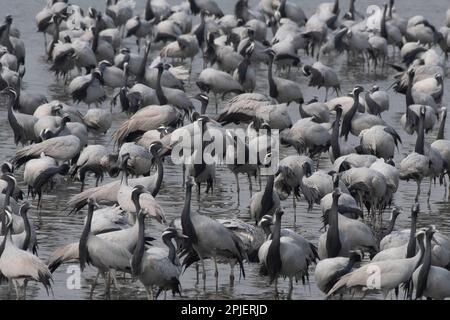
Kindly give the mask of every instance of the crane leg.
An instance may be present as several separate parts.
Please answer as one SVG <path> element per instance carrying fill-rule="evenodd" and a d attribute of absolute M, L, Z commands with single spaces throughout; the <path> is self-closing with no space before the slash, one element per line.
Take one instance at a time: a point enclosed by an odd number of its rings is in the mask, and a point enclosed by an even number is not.
<path fill-rule="evenodd" d="M 233 286 L 234 284 L 234 280 L 235 278 L 234 273 L 234 269 L 235 265 L 234 262 L 230 262 L 230 286 Z"/>
<path fill-rule="evenodd" d="M 16 294 L 16 300 L 19 300 L 20 296 L 19 295 L 19 290 L 18 285 L 16 280 L 11 280 L 14 286 L 14 287 Z"/>
<path fill-rule="evenodd" d="M 45 53 L 49 52 L 47 50 L 48 45 L 47 40 L 46 33 L 45 31 L 43 32 L 44 38 L 44 47 Z"/>
<path fill-rule="evenodd" d="M 199 255 L 201 261 L 202 267 L 202 271 L 203 285 L 205 291 L 206 288 L 206 275 L 204 262 L 203 257 L 202 257 Z"/>
<path fill-rule="evenodd" d="M 110 285 L 111 281 L 110 272 L 107 272 L 103 274 L 103 277 L 105 281 L 105 300 L 107 300 L 110 295 Z"/>
<path fill-rule="evenodd" d="M 214 272 L 216 287 L 216 292 L 218 289 L 218 271 L 217 260 L 215 256 L 213 258 L 214 261 L 215 273 Z"/>
<path fill-rule="evenodd" d="M 150 289 L 147 285 L 145 288 L 147 295 L 147 299 L 149 300 L 153 300 L 153 293 L 152 289 Z"/>
<path fill-rule="evenodd" d="M 218 102 L 217 93 L 214 93 L 215 101 L 216 115 L 218 112 Z"/>
<path fill-rule="evenodd" d="M 26 300 L 26 296 L 27 282 L 28 284 L 27 280 L 24 280 L 23 293 L 23 299 Z"/>
<path fill-rule="evenodd" d="M 421 181 L 419 180 L 417 180 L 417 190 L 415 200 L 417 202 L 419 198 L 420 194 L 420 185 Z"/>
<path fill-rule="evenodd" d="M 275 293 L 275 297 L 277 300 L 278 296 L 278 277 L 276 277 L 274 281 Z"/>
<path fill-rule="evenodd" d="M 111 276 L 111 281 L 115 289 L 115 290 L 119 291 L 119 286 L 118 288 L 117 280 L 116 276 L 115 271 L 112 271 Z"/>
<path fill-rule="evenodd" d="M 294 228 L 296 225 L 296 214 L 297 216 L 296 211 L 296 206 L 295 193 L 293 196 L 293 200 L 294 216 Z"/>
<path fill-rule="evenodd" d="M 251 177 L 249 173 L 248 176 L 249 186 L 250 196 L 252 196 L 252 190 L 253 190 Z"/>
<path fill-rule="evenodd" d="M 92 299 L 93 293 L 97 284 L 98 278 L 100 274 L 100 271 L 98 271 L 93 283 L 91 286 L 90 297 L 90 299 Z"/>
<path fill-rule="evenodd" d="M 200 283 L 199 282 L 199 266 L 198 262 L 195 263 L 196 275 L 196 284 Z"/>
<path fill-rule="evenodd" d="M 428 196 L 427 201 L 429 202 L 431 194 L 432 180 L 431 176 L 430 178 L 430 182 L 429 185 Z"/>
<path fill-rule="evenodd" d="M 292 298 L 293 286 L 293 279 L 291 276 L 289 279 L 289 289 L 287 299 L 291 299 Z"/>
<path fill-rule="evenodd" d="M 238 199 L 239 197 L 240 189 L 238 175 L 239 174 L 235 173 L 235 178 L 237 187 Z"/>

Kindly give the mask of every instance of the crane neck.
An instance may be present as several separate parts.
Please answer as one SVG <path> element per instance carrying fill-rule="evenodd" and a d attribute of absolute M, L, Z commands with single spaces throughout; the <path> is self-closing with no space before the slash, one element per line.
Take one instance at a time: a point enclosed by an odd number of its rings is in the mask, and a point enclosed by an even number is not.
<path fill-rule="evenodd" d="M 238 66 L 237 72 L 239 81 L 240 84 L 243 85 L 246 79 L 247 72 L 250 62 L 247 54 L 246 56 L 243 60 Z"/>
<path fill-rule="evenodd" d="M 286 13 L 286 4 L 287 0 L 281 0 L 280 3 L 278 10 L 280 14 L 281 17 L 283 18 L 287 16 Z"/>
<path fill-rule="evenodd" d="M 2 179 L 7 181 L 7 186 L 5 192 L 5 196 L 3 206 L 3 208 L 10 205 L 11 196 L 13 195 L 15 188 L 16 185 L 14 180 L 8 177 L 7 179 Z"/>
<path fill-rule="evenodd" d="M 331 208 L 329 212 L 328 219 L 329 227 L 327 231 L 326 241 L 327 257 L 330 258 L 337 257 L 342 247 L 339 234 L 338 221 L 338 201 L 339 197 L 333 195 L 333 200 Z"/>
<path fill-rule="evenodd" d="M 340 121 L 342 114 L 342 110 L 340 109 L 336 111 L 336 118 L 333 124 L 331 139 L 331 147 L 332 151 L 333 159 L 334 160 L 338 159 L 341 155 L 339 140 L 339 133 Z"/>
<path fill-rule="evenodd" d="M 175 265 L 176 254 L 176 250 L 174 245 L 172 241 L 173 236 L 163 236 L 163 239 L 162 239 L 164 243 L 168 248 L 168 258 L 171 263 Z"/>
<path fill-rule="evenodd" d="M 333 14 L 338 15 L 339 13 L 339 0 L 335 0 L 334 5 L 332 11 Z"/>
<path fill-rule="evenodd" d="M 14 112 L 14 107 L 16 104 L 17 99 L 17 95 L 16 94 L 12 95 L 11 93 L 10 101 L 8 105 L 7 115 L 9 124 L 13 130 L 15 142 L 17 144 L 19 143 L 21 138 L 22 138 L 22 129 L 17 120 L 16 116 Z"/>
<path fill-rule="evenodd" d="M 152 192 L 152 196 L 155 197 L 156 197 L 161 187 L 163 179 L 164 173 L 164 168 L 162 160 L 156 151 L 156 154 L 154 154 L 155 159 L 157 168 L 157 172 L 156 173 L 157 177 L 155 187 Z"/>
<path fill-rule="evenodd" d="M 424 124 L 425 116 L 421 114 L 419 117 L 419 123 L 417 133 L 418 133 L 415 148 L 415 152 L 420 154 L 423 155 L 424 155 L 424 143 L 425 135 Z"/>
<path fill-rule="evenodd" d="M 415 233 L 416 235 L 417 214 L 413 212 L 412 214 L 411 221 L 410 233 L 407 248 L 406 258 L 410 258 L 415 256 L 416 252 L 416 238 Z"/>
<path fill-rule="evenodd" d="M 136 246 L 134 249 L 131 263 L 132 275 L 135 276 L 139 275 L 141 273 L 142 265 L 142 260 L 144 255 L 145 249 L 145 216 L 139 211 L 136 224 L 138 225 L 138 238 Z"/>
<path fill-rule="evenodd" d="M 444 111 L 442 115 L 440 124 L 436 140 L 443 140 L 445 135 L 445 124 L 447 116 L 447 111 Z"/>
<path fill-rule="evenodd" d="M 181 219 L 182 231 L 188 238 L 188 243 L 192 244 L 196 244 L 198 241 L 197 235 L 192 221 L 191 212 L 191 204 L 192 188 L 192 184 L 189 183 L 186 187 L 186 191 L 184 207 L 181 215 Z"/>
<path fill-rule="evenodd" d="M 167 98 L 164 93 L 162 87 L 161 83 L 161 79 L 163 71 L 163 68 L 158 68 L 157 80 L 156 85 L 156 93 L 159 101 L 161 105 L 166 105 L 168 102 Z"/>
<path fill-rule="evenodd" d="M 94 205 L 89 203 L 88 208 L 87 218 L 79 243 L 79 255 L 80 267 L 82 271 L 84 270 L 87 263 L 88 263 L 89 257 L 87 242 L 91 233 L 91 227 L 92 219 L 94 211 Z"/>
<path fill-rule="evenodd" d="M 274 175 L 270 175 L 269 177 L 268 175 L 267 183 L 265 187 L 264 192 L 261 199 L 261 209 L 259 215 L 260 216 L 255 217 L 257 223 L 266 213 L 267 215 L 274 205 L 273 199 L 273 195 L 274 191 L 273 192 L 274 184 Z"/>
<path fill-rule="evenodd" d="M 389 3 L 389 4 L 388 16 L 391 20 L 392 18 L 393 2 L 393 1 Z"/>
<path fill-rule="evenodd" d="M 273 76 L 273 63 L 274 57 L 272 56 L 269 57 L 268 73 L 269 91 L 271 97 L 276 99 L 278 96 L 278 91 Z"/>
<path fill-rule="evenodd" d="M 31 234 L 31 227 L 29 219 L 27 215 L 27 211 L 28 209 L 24 206 L 22 206 L 20 210 L 20 215 L 22 216 L 24 224 L 25 238 L 21 249 L 27 251 L 30 244 Z"/>
<path fill-rule="evenodd" d="M 145 49 L 141 64 L 139 69 L 139 73 L 137 74 L 136 79 L 137 83 L 143 83 L 145 79 L 146 68 L 147 64 L 148 57 L 150 50 L 150 43 L 147 43 Z"/>
<path fill-rule="evenodd" d="M 398 216 L 397 214 L 393 214 L 388 226 L 387 231 L 386 229 L 385 235 L 391 234 L 394 229 L 396 221 L 396 220 Z"/>
<path fill-rule="evenodd" d="M 413 104 L 414 104 L 414 100 L 412 96 L 412 91 L 414 76 L 409 74 L 408 75 L 408 83 L 405 96 L 407 110 L 408 112 L 408 107 Z"/>
<path fill-rule="evenodd" d="M 99 25 L 97 22 L 93 31 L 93 35 L 92 50 L 94 53 L 98 53 L 97 52 L 99 41 L 99 34 L 100 30 L 99 29 Z"/>
<path fill-rule="evenodd" d="M 383 9 L 383 11 L 380 24 L 380 35 L 387 40 L 388 36 L 386 26 L 386 16 L 387 6 L 385 5 Z"/>
<path fill-rule="evenodd" d="M 418 284 L 416 290 L 416 299 L 422 296 L 425 289 L 426 289 L 429 272 L 431 268 L 432 258 L 432 246 L 431 241 L 433 236 L 432 232 L 431 235 L 427 235 L 426 238 L 426 245 L 422 260 L 422 266 L 419 272 L 418 277 Z M 423 251 L 423 241 L 421 241 L 421 251 Z"/>
<path fill-rule="evenodd" d="M 141 210 L 140 199 L 140 197 L 141 193 L 136 192 L 132 192 L 131 197 L 131 199 L 135 207 L 136 216 Z"/>
<path fill-rule="evenodd" d="M 271 283 L 277 278 L 280 271 L 282 267 L 282 263 L 280 251 L 281 226 L 281 215 L 276 215 L 276 219 L 272 233 L 272 239 L 268 249 L 266 260 L 266 264 L 270 278 Z"/>
<path fill-rule="evenodd" d="M 146 5 L 144 13 L 144 17 L 146 21 L 149 21 L 156 17 L 154 13 L 151 4 L 151 0 L 147 0 L 146 3 Z"/>
<path fill-rule="evenodd" d="M 353 99 L 354 101 L 352 106 L 348 112 L 345 115 L 343 119 L 342 127 L 341 132 L 341 137 L 344 136 L 346 141 L 351 130 L 351 123 L 353 118 L 357 111 L 359 104 L 359 92 L 355 91 L 353 95 Z"/>

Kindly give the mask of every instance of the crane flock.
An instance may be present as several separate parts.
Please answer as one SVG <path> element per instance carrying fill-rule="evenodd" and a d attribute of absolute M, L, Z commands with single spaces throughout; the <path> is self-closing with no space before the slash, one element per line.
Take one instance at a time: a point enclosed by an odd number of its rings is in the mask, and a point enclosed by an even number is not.
<path fill-rule="evenodd" d="M 230 265 L 229 286 L 247 282 L 251 272 L 274 287 L 275 298 L 292 298 L 298 282 L 307 287 L 313 275 L 317 287 L 326 299 L 363 298 L 372 293 L 407 299 L 444 299 L 450 297 L 450 235 L 422 221 L 421 212 L 430 201 L 432 192 L 450 197 L 450 140 L 445 138 L 446 112 L 445 88 L 450 41 L 450 7 L 437 26 L 422 15 L 406 16 L 393 0 L 363 9 L 356 0 L 350 0 L 348 12 L 344 12 L 341 0 L 319 4 L 307 15 L 299 2 L 291 0 L 233 0 L 233 12 L 226 12 L 218 0 L 179 0 L 175 6 L 164 0 L 111 0 L 84 8 L 65 0 L 51 0 L 34 16 L 38 32 L 44 35 L 44 65 L 68 100 L 49 100 L 44 94 L 27 92 L 25 64 L 30 58 L 13 11 L 0 26 L 0 98 L 17 150 L 0 168 L 0 284 L 7 283 L 17 299 L 25 299 L 28 282 L 39 282 L 50 296 L 59 297 L 52 290 L 54 272 L 66 264 L 98 270 L 89 292 L 92 299 L 101 276 L 106 300 L 123 283 L 131 281 L 134 287 L 144 286 L 148 299 L 156 299 L 168 291 L 183 298 L 185 270 L 193 266 L 206 291 L 207 265 L 213 265 L 216 292 L 220 281 L 218 264 Z M 49 204 L 48 196 L 66 187 L 72 196 L 59 211 L 85 218 L 77 240 L 57 247 L 48 257 L 38 255 L 40 246 L 53 238 L 40 239 L 30 212 L 40 213 Z M 248 206 L 248 215 L 222 217 L 193 207 L 193 190 L 200 208 L 208 195 L 220 193 L 221 175 L 235 176 L 237 201 Z M 177 178 L 184 191 L 183 208 L 174 218 L 158 198 L 173 192 L 165 183 L 166 167 L 180 164 Z M 319 237 L 310 236 L 296 214 L 311 215 L 316 206 L 322 214 Z M 374 78 L 371 88 L 359 85 L 352 75 L 340 72 L 337 59 Z M 416 196 L 406 201 L 412 208 L 401 208 L 397 201 L 403 185 L 416 181 Z M 396 229 L 396 219 L 405 211 L 411 211 L 409 229 Z M 247 177 L 250 196 L 240 191 L 239 174 Z M 228 163 L 218 155 L 229 155 L 231 149 L 242 147 L 243 157 L 233 153 Z M 386 115 L 389 109 L 401 114 L 398 125 Z M 404 104 L 389 104 L 393 95 L 404 95 Z M 393 81 L 389 89 L 376 82 L 379 77 Z M 215 162 L 207 161 L 206 152 L 214 146 Z M 284 278 L 289 280 L 287 293 L 278 289 Z M 414 146 L 404 146 L 404 136 L 413 136 Z M 233 128 L 246 133 L 244 137 L 231 135 Z M 429 183 L 425 200 L 421 188 L 424 181 Z M 293 228 L 285 227 L 292 211 Z M 402 144 L 408 153 L 401 156 L 399 148 Z M 110 143 L 101 143 L 108 133 L 111 137 Z"/>

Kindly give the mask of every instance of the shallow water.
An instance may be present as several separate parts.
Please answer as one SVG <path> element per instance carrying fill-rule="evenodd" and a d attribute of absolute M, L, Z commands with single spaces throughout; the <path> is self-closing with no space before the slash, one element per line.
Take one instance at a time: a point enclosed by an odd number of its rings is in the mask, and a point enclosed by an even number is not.
<path fill-rule="evenodd" d="M 27 52 L 24 85 L 27 91 L 45 93 L 49 100 L 58 99 L 67 103 L 73 104 L 62 84 L 56 82 L 44 58 L 44 44 L 42 35 L 37 33 L 34 18 L 36 14 L 44 5 L 45 1 L 15 0 L 1 0 L 3 14 L 13 14 L 14 24 L 20 28 Z M 77 241 L 80 237 L 85 212 L 70 217 L 63 209 L 70 196 L 79 192 L 80 183 L 59 185 L 51 194 L 44 196 L 43 209 L 38 216 L 36 210 L 31 211 L 39 242 L 39 256 L 45 260 L 58 246 Z M 216 292 L 212 263 L 208 260 L 206 290 L 200 285 L 196 285 L 195 268 L 191 267 L 182 276 L 183 299 L 273 299 L 273 287 L 268 285 L 267 279 L 258 275 L 258 264 L 245 264 L 247 278 L 239 280 L 237 276 L 234 287 L 228 286 L 229 267 L 220 264 L 218 288 Z M 249 221 L 248 205 L 250 196 L 247 179 L 240 176 L 241 194 L 238 204 L 234 177 L 226 167 L 217 167 L 215 194 L 202 194 L 199 201 L 194 194 L 191 208 L 214 218 L 234 217 Z M 91 267 L 81 275 L 81 289 L 67 289 L 68 272 L 73 272 L 69 265 L 63 265 L 54 274 L 53 295 L 48 296 L 43 287 L 34 283 L 29 284 L 27 293 L 29 299 L 89 299 L 89 287 L 95 275 Z M 383 89 L 391 85 L 393 70 L 382 76 L 364 71 L 362 65 L 348 65 L 345 55 L 334 59 L 325 58 L 323 62 L 332 66 L 338 71 L 343 93 L 351 90 L 356 83 L 368 89 L 376 83 Z M 181 168 L 165 161 L 165 173 L 163 186 L 156 199 L 163 207 L 169 221 L 181 215 L 184 198 L 184 189 L 181 182 Z M 442 233 L 450 234 L 450 203 L 445 200 L 443 187 L 437 186 L 432 189 L 431 199 L 428 205 L 425 191 L 420 199 L 421 207 L 419 225 L 435 224 Z M 431 4 L 418 0 L 396 0 L 402 16 L 408 17 L 423 13 L 437 28 L 442 25 L 449 2 L 445 0 L 434 0 Z M 400 127 L 399 120 L 404 110 L 404 97 L 390 91 L 390 111 L 383 113 L 383 118 L 400 133 L 403 142 L 394 160 L 398 165 L 402 158 L 414 149 L 415 137 L 407 135 Z M 320 209 L 316 206 L 311 212 L 307 212 L 305 202 L 301 201 L 297 207 L 297 231 L 316 244 L 320 235 L 321 220 Z M 397 228 L 409 227 L 409 210 L 414 201 L 416 186 L 414 182 L 401 182 L 394 200 L 395 204 L 404 208 L 405 213 L 398 218 Z M 0 161 L 11 159 L 17 149 L 13 142 L 13 135 L 6 118 L 6 107 L 3 100 L 0 104 L 0 138 L 3 142 L 0 154 Z M 139 283 L 119 278 L 119 291 L 113 290 L 111 299 L 141 299 L 146 297 L 144 289 Z M 315 286 L 312 266 L 309 285 L 295 285 L 293 299 L 322 299 L 323 295 Z M 115 129 L 126 117 L 118 108 L 113 110 L 114 125 L 105 137 L 90 137 L 90 143 L 107 143 L 112 150 L 111 135 Z M 307 80 L 295 69 L 293 75 L 303 86 L 303 94 L 306 101 L 315 96 L 324 97 L 324 90 L 319 91 L 306 87 Z M 282 203 L 285 210 L 283 227 L 293 227 L 293 209 L 291 197 Z M 259 69 L 259 79 L 256 92 L 267 92 L 266 66 Z M 104 9 L 103 1 L 76 0 L 71 1 L 85 8 L 94 4 L 100 9 Z M 318 2 L 307 0 L 301 2 L 307 16 L 311 15 Z M 0 299 L 15 299 L 14 294 L 9 294 L 7 285 L 1 285 L 0 290 Z M 197 77 L 202 65 L 201 56 L 196 56 L 193 69 L 193 79 Z M 151 221 L 148 226 L 155 238 L 159 238 L 162 227 Z M 226 13 L 231 12 L 234 1 L 217 0 Z M 199 92 L 193 80 L 185 88 L 189 94 Z M 372 1 L 358 0 L 355 7 L 361 11 Z M 320 160 L 320 168 L 330 167 L 330 161 L 326 157 Z M 102 299 L 103 283 L 97 287 L 95 299 Z M 292 106 L 290 110 L 293 119 L 299 119 L 297 106 Z M 279 289 L 286 293 L 289 282 L 280 280 Z M 281 150 L 281 155 L 294 154 L 294 150 L 285 148 Z M 136 12 L 142 12 L 145 1 L 139 0 Z M 433 141 L 437 130 L 427 135 L 427 141 Z M 127 39 L 126 43 L 135 50 L 134 40 Z M 79 108 L 82 113 L 87 110 L 87 106 L 80 104 Z M 445 79 L 445 91 L 450 89 L 448 78 Z M 342 10 L 347 9 L 348 1 L 342 1 Z M 309 62 L 308 58 L 301 53 L 302 62 Z M 89 178 L 88 187 L 93 185 L 93 180 Z M 425 181 L 421 190 L 428 190 Z M 107 101 L 102 107 L 110 108 Z M 151 55 L 155 56 L 157 52 L 152 51 Z M 161 245 L 159 240 L 154 244 Z M 172 299 L 169 293 L 166 298 Z M 380 5 L 383 1 L 375 1 Z"/>

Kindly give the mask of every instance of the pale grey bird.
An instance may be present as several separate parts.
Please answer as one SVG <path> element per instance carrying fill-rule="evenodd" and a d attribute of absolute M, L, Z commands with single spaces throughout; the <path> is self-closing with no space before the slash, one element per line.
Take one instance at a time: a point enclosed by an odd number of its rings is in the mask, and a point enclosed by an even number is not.
<path fill-rule="evenodd" d="M 270 96 L 278 101 L 278 103 L 287 103 L 296 102 L 299 104 L 303 104 L 304 101 L 302 92 L 301 87 L 298 83 L 291 80 L 285 79 L 278 77 L 273 76 L 273 63 L 275 56 L 275 52 L 268 48 L 266 52 L 269 56 L 268 74 L 269 90 Z"/>
<path fill-rule="evenodd" d="M 87 201 L 90 197 L 96 200 L 96 202 L 109 205 L 118 203 L 118 193 L 121 185 L 121 181 L 114 181 L 98 187 L 90 188 L 82 192 L 71 197 L 68 202 L 68 206 L 73 208 L 70 212 L 77 212 L 87 204 Z M 148 176 L 128 180 L 128 185 L 134 187 L 139 185 L 142 186 L 152 194 L 155 198 L 161 188 L 163 177 L 163 166 L 162 161 L 158 154 L 161 148 L 161 143 L 155 142 L 149 148 L 155 160 L 157 169 L 154 174 Z"/>
<path fill-rule="evenodd" d="M 256 115 L 258 109 L 263 106 L 271 105 L 275 105 L 276 101 L 268 96 L 258 93 L 246 93 L 235 96 L 227 102 L 228 106 L 221 112 L 217 118 L 217 122 L 218 122 L 224 125 L 231 123 L 238 123 L 242 122 L 247 123 L 253 121 Z"/>
<path fill-rule="evenodd" d="M 186 183 L 186 193 L 185 204 L 181 215 L 182 233 L 188 237 L 185 249 L 188 254 L 183 261 L 183 265 L 187 267 L 194 261 L 200 259 L 202 266 L 203 276 L 204 282 L 206 278 L 204 259 L 213 258 L 215 268 L 216 288 L 218 280 L 218 273 L 217 262 L 223 261 L 230 264 L 231 270 L 230 281 L 234 281 L 234 266 L 238 262 L 243 276 L 245 277 L 245 273 L 243 261 L 248 259 L 242 241 L 234 234 L 217 221 L 204 215 L 201 215 L 196 212 L 192 212 L 190 207 L 193 182 L 189 179 Z M 193 255 L 198 257 L 193 260 Z"/>
<path fill-rule="evenodd" d="M 255 222 L 256 225 L 265 214 L 273 215 L 276 209 L 280 207 L 280 199 L 278 193 L 274 189 L 274 175 L 269 175 L 267 178 L 267 182 L 264 189 L 256 193 L 251 197 L 250 202 L 249 208 L 250 216 Z"/>
<path fill-rule="evenodd" d="M 360 150 L 364 153 L 372 154 L 387 161 L 388 160 L 394 158 L 394 154 L 396 147 L 398 151 L 398 142 L 402 143 L 400 136 L 390 127 L 385 126 L 381 125 L 375 125 L 370 128 L 362 130 L 359 135 L 360 141 Z"/>
<path fill-rule="evenodd" d="M 110 152 L 104 145 L 93 144 L 95 145 L 89 145 L 83 149 L 79 156 L 75 165 L 71 169 L 71 177 L 74 178 L 79 173 L 80 180 L 82 184 L 80 192 L 83 192 L 85 184 L 86 175 L 91 172 L 95 174 L 97 188 L 99 181 L 103 181 L 104 173 L 107 172 L 110 176 L 115 177 L 118 175 L 119 170 L 118 155 Z"/>
<path fill-rule="evenodd" d="M 42 283 L 48 294 L 48 290 L 51 286 L 52 277 L 50 272 L 46 265 L 36 256 L 29 252 L 16 247 L 12 240 L 12 213 L 10 208 L 5 208 L 5 213 L 3 222 L 5 229 L 5 235 L 2 242 L 0 256 L 0 273 L 13 284 L 16 292 L 16 298 L 20 300 L 20 290 L 23 289 L 23 297 L 26 298 L 26 291 L 27 283 L 30 279 Z"/>
<path fill-rule="evenodd" d="M 301 247 L 297 245 L 293 239 L 289 237 L 281 236 L 281 218 L 284 212 L 279 208 L 275 212 L 276 217 L 275 224 L 272 233 L 272 239 L 267 241 L 260 247 L 258 255 L 260 262 L 264 267 L 267 274 L 269 276 L 270 282 L 275 284 L 275 295 L 278 295 L 278 278 L 281 276 L 289 278 L 289 286 L 288 297 L 292 296 L 293 286 L 293 280 L 296 279 L 306 277 L 308 270 L 308 266 L 306 258 L 306 254 Z"/>
<path fill-rule="evenodd" d="M 416 142 L 415 151 L 402 160 L 400 164 L 400 179 L 409 181 L 407 180 L 411 179 L 417 181 L 417 191 L 415 199 L 416 199 L 416 203 L 420 195 L 420 186 L 421 182 L 424 178 L 432 176 L 432 170 L 434 167 L 433 159 L 431 158 L 432 154 L 425 154 L 424 143 L 424 134 L 425 110 L 425 106 L 420 107 L 420 113 L 418 127 L 418 134 Z M 430 188 L 429 193 L 430 197 L 431 190 Z M 441 159 L 441 166 L 442 164 L 442 157 Z"/>
<path fill-rule="evenodd" d="M 349 257 L 340 257 L 328 258 L 320 260 L 317 264 L 314 271 L 314 275 L 317 286 L 324 294 L 328 293 L 331 289 L 342 276 L 351 272 L 358 262 L 359 263 L 362 259 L 362 254 L 357 251 L 351 252 Z"/>
<path fill-rule="evenodd" d="M 69 86 L 69 91 L 72 96 L 74 102 L 83 102 L 89 105 L 93 103 L 98 107 L 106 98 L 106 94 L 101 81 L 101 72 L 96 70 L 91 73 L 87 75 L 82 76 L 78 76 L 72 80 Z"/>
<path fill-rule="evenodd" d="M 107 110 L 99 108 L 93 108 L 89 109 L 83 117 L 83 122 L 86 127 L 88 131 L 98 135 L 99 134 L 106 134 L 111 127 L 112 123 L 112 113 Z"/>
<path fill-rule="evenodd" d="M 211 92 L 215 95 L 216 111 L 217 113 L 218 101 L 217 94 L 224 94 L 230 92 L 239 93 L 244 93 L 244 89 L 241 84 L 237 81 L 229 74 L 223 71 L 211 68 L 207 68 L 202 70 L 196 82 L 197 86 L 204 92 Z"/>
<path fill-rule="evenodd" d="M 98 269 L 98 272 L 94 283 L 96 283 L 99 275 L 101 274 L 105 281 L 105 297 L 109 295 L 111 280 L 111 272 L 114 271 L 131 272 L 131 268 L 130 264 L 131 254 L 126 248 L 101 238 L 91 232 L 91 224 L 94 212 L 95 202 L 93 199 L 88 199 L 88 207 L 87 220 L 82 233 L 78 244 L 79 260 L 81 271 L 85 269 L 88 264 Z M 92 293 L 95 288 L 93 285 L 91 292 Z"/>
<path fill-rule="evenodd" d="M 374 234 L 370 227 L 360 221 L 354 219 L 350 219 L 338 213 L 338 200 L 340 196 L 340 192 L 338 188 L 333 191 L 333 203 L 328 214 L 328 230 L 319 237 L 318 254 L 321 259 L 327 258 L 331 258 L 339 256 L 347 257 L 350 255 L 350 251 L 359 249 L 363 252 L 369 252 L 372 257 L 378 250 L 378 244 Z"/>
<path fill-rule="evenodd" d="M 274 185 L 281 200 L 287 199 L 292 192 L 293 200 L 293 207 L 296 208 L 296 198 L 298 199 L 300 196 L 300 188 L 302 179 L 304 175 L 304 171 L 303 170 L 305 162 L 308 162 L 310 167 L 314 167 L 314 163 L 309 157 L 303 156 L 292 155 L 284 158 L 279 162 L 275 180 Z M 296 219 L 296 213 L 294 217 L 294 223 Z"/>
<path fill-rule="evenodd" d="M 317 262 L 319 258 L 316 246 L 311 242 L 306 239 L 300 234 L 290 229 L 282 228 L 280 232 L 281 236 L 291 238 L 293 242 L 301 248 L 305 254 L 308 266 L 312 264 Z M 271 215 L 264 215 L 258 225 L 264 230 L 266 236 L 265 240 L 269 240 L 272 238 L 273 230 L 272 226 L 274 225 L 274 217 Z"/>
<path fill-rule="evenodd" d="M 148 130 L 156 129 L 162 126 L 171 126 L 176 127 L 182 118 L 182 115 L 178 109 L 172 106 L 165 104 L 167 105 L 152 105 L 142 108 L 127 120 L 123 122 L 119 128 L 113 133 L 113 138 L 119 146 L 125 142 L 131 141 L 138 137 Z"/>
<path fill-rule="evenodd" d="M 421 259 L 423 252 L 419 251 L 413 257 L 393 260 L 389 260 L 369 263 L 342 277 L 327 294 L 328 297 L 337 294 L 346 292 L 348 290 L 352 290 L 362 294 L 362 298 L 367 294 L 371 292 L 382 292 L 385 298 L 387 297 L 388 293 L 400 285 L 409 281 Z M 369 277 L 372 275 L 373 271 L 368 270 L 376 270 L 380 276 L 378 285 L 375 287 L 370 285 Z M 422 241 L 425 233 L 421 230 L 416 236 L 419 241 Z"/>
<path fill-rule="evenodd" d="M 316 62 L 312 65 L 303 65 L 302 70 L 304 75 L 310 77 L 310 82 L 309 80 L 308 86 L 316 87 L 319 89 L 324 86 L 326 90 L 325 101 L 329 100 L 328 99 L 328 91 L 330 88 L 334 90 L 337 96 L 341 92 L 340 87 L 340 81 L 336 72 L 333 68 L 327 66 L 320 62 Z"/>
<path fill-rule="evenodd" d="M 149 299 L 156 299 L 161 291 L 171 290 L 174 296 L 177 292 L 181 295 L 181 286 L 179 280 L 182 271 L 181 264 L 177 256 L 175 247 L 172 241 L 175 238 L 187 238 L 185 235 L 179 234 L 175 228 L 170 227 L 162 232 L 162 240 L 167 248 L 152 247 L 145 251 L 144 241 L 140 240 L 134 251 L 130 262 L 132 270 L 132 275 L 138 278 L 145 288 Z M 138 214 L 137 221 L 139 225 L 139 239 L 143 239 L 145 230 L 145 212 L 141 210 Z M 154 294 L 154 287 L 158 287 L 158 293 Z"/>
<path fill-rule="evenodd" d="M 157 202 L 150 192 L 146 190 L 145 186 L 140 185 L 132 186 L 128 184 L 127 162 L 130 160 L 130 156 L 127 152 L 121 156 L 121 164 L 122 176 L 117 195 L 117 201 L 122 209 L 128 212 L 131 221 L 135 222 L 136 215 L 140 210 L 140 208 L 146 209 L 151 216 L 155 218 L 159 222 L 165 224 L 166 220 L 163 208 Z M 136 201 L 135 194 L 140 195 L 138 201 Z"/>
<path fill-rule="evenodd" d="M 51 157 L 58 161 L 67 161 L 72 159 L 80 153 L 82 146 L 79 138 L 73 135 L 67 135 L 65 136 L 55 137 L 23 148 L 18 150 L 12 162 L 16 167 L 20 167 L 29 160 L 40 157 L 41 153 L 45 153 L 46 155 Z"/>
<path fill-rule="evenodd" d="M 424 247 L 423 238 L 419 245 L 424 253 L 421 263 L 412 275 L 413 284 L 416 289 L 416 300 L 423 296 L 429 299 L 444 299 L 450 296 L 450 271 L 442 267 L 432 266 L 432 242 L 435 231 L 432 227 L 426 230 L 426 240 L 425 249 Z"/>
<path fill-rule="evenodd" d="M 321 123 L 326 123 L 330 122 L 330 111 L 327 105 L 327 104 L 319 102 L 318 101 L 317 97 L 314 97 L 313 99 L 308 102 L 304 105 L 300 105 L 299 108 L 300 116 L 303 118 L 314 117 L 315 120 Z"/>

